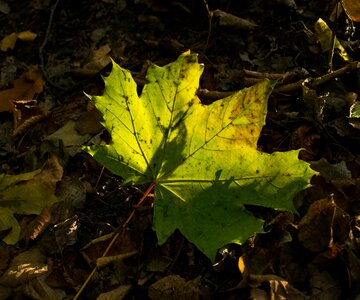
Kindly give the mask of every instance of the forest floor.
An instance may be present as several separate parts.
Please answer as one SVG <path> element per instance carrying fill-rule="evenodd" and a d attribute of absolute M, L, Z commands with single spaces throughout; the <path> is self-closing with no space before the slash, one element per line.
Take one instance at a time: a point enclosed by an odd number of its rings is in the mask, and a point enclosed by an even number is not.
<path fill-rule="evenodd" d="M 350 118 L 350 112 L 360 91 L 360 66 L 357 62 L 360 58 L 360 23 L 351 23 L 344 12 L 336 13 L 334 1 L 280 0 L 267 1 L 195 0 L 166 1 L 156 0 L 62 0 L 0 1 L 0 126 L 0 174 L 16 175 L 40 169 L 47 170 L 48 180 L 58 201 L 51 209 L 44 209 L 39 216 L 13 209 L 21 230 L 21 239 L 14 245 L 0 242 L 0 299 L 71 299 L 76 295 L 80 299 L 360 299 L 360 130 L 357 114 Z M 115 231 L 123 226 L 147 186 L 120 186 L 122 179 L 112 174 L 81 149 L 81 145 L 111 139 L 100 123 L 101 117 L 84 93 L 99 96 L 105 88 L 101 76 L 107 76 L 111 69 L 110 58 L 131 72 L 138 83 L 144 82 L 148 60 L 161 66 L 171 62 L 188 49 L 199 54 L 199 61 L 205 65 L 198 94 L 202 102 L 207 104 L 232 92 L 252 85 L 263 78 L 277 79 L 278 83 L 269 99 L 267 120 L 258 143 L 259 150 L 269 153 L 303 148 L 299 156 L 321 174 L 313 178 L 311 187 L 299 193 L 293 201 L 298 213 L 254 208 L 265 220 L 265 233 L 251 238 L 243 245 L 230 244 L 219 250 L 216 262 L 212 262 L 177 231 L 164 244 L 159 246 L 152 225 L 152 198 L 147 199 L 123 230 L 108 254 L 109 258 L 100 260 Z M 347 59 L 335 49 L 331 67 L 339 73 L 329 73 L 329 52 L 319 40 L 331 45 L 332 36 L 315 30 L 315 24 L 320 17 L 328 24 L 345 47 Z M 98 268 L 82 291 L 78 293 L 96 264 Z M 0 229 L 6 217 L 0 209 Z M 0 208 L 7 205 L 5 198 L 0 198 Z M 0 232 L 1 240 L 9 233 L 7 229 Z"/>

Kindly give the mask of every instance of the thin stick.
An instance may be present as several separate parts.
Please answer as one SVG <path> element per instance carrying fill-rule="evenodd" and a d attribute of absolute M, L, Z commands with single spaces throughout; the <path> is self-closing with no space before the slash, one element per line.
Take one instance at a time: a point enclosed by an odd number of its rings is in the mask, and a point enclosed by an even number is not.
<path fill-rule="evenodd" d="M 120 229 L 124 229 L 129 223 L 133 217 L 138 207 L 140 207 L 152 190 L 156 182 L 152 182 L 142 196 L 139 201 L 136 205 L 123 225 L 119 227 L 115 235 L 114 235 L 112 239 L 103 253 L 101 257 L 105 257 L 109 252 L 117 239 L 120 235 L 121 232 Z M 97 266 L 95 266 L 79 290 L 74 297 L 73 300 L 77 300 L 83 291 L 91 280 L 97 270 Z"/>
<path fill-rule="evenodd" d="M 49 84 L 59 89 L 61 89 L 61 87 L 52 82 L 53 81 L 49 79 L 45 70 L 45 65 L 43 52 L 46 45 L 48 41 L 50 33 L 51 27 L 51 26 L 53 22 L 54 13 L 59 2 L 59 0 L 56 0 L 56 1 L 52 7 L 50 13 L 50 15 L 47 28 L 46 30 L 45 37 L 42 43 L 39 48 L 40 68 L 42 72 L 44 77 Z"/>
<path fill-rule="evenodd" d="M 332 65 L 334 54 L 335 46 L 335 42 L 336 38 L 335 31 L 337 27 L 338 17 L 339 17 L 338 14 L 339 2 L 337 2 L 336 5 L 336 9 L 335 18 L 336 16 L 335 22 L 335 26 L 331 32 L 332 32 L 331 39 L 331 47 L 328 59 L 329 72 L 332 72 L 333 70 L 333 63 Z"/>
<path fill-rule="evenodd" d="M 206 0 L 203 0 L 204 4 L 208 14 L 208 31 L 206 43 L 203 52 L 205 53 L 207 49 L 209 42 L 212 29 L 212 13 L 209 8 L 208 4 Z"/>

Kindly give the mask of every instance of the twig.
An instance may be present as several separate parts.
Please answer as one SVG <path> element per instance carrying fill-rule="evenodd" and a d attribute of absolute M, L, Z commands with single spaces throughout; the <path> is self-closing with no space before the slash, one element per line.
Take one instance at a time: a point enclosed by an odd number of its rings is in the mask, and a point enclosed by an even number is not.
<path fill-rule="evenodd" d="M 343 74 L 356 69 L 360 69 L 360 62 L 356 61 L 351 63 L 350 63 L 341 68 L 337 70 L 318 77 L 311 80 L 309 87 L 313 89 L 326 82 L 333 78 L 337 77 Z M 277 74 L 265 73 L 260 73 L 252 71 L 244 70 L 244 74 L 255 76 L 258 78 L 244 78 L 245 84 L 246 86 L 250 86 L 254 84 L 262 78 L 264 79 L 267 78 L 272 80 L 282 78 L 286 78 L 286 72 L 281 78 L 281 74 Z M 212 101 L 224 98 L 233 94 L 236 91 L 210 91 L 206 89 L 199 89 L 197 93 L 200 98 L 205 100 Z M 274 93 L 283 93 L 301 89 L 305 78 L 296 82 L 284 85 L 274 87 Z"/>
<path fill-rule="evenodd" d="M 45 37 L 42 43 L 39 48 L 40 68 L 42 72 L 45 79 L 50 85 L 59 89 L 63 89 L 62 88 L 56 84 L 47 76 L 47 72 L 45 70 L 45 65 L 43 52 L 46 45 L 48 41 L 52 24 L 53 22 L 54 13 L 59 2 L 59 0 L 56 0 L 54 4 L 51 8 L 50 10 L 50 14 L 47 29 L 45 35 Z"/>
<path fill-rule="evenodd" d="M 274 90 L 275 93 L 283 93 L 292 91 L 296 90 L 301 89 L 302 85 L 302 84 L 304 81 L 305 80 L 300 80 L 296 82 L 284 85 L 277 87 Z"/>
<path fill-rule="evenodd" d="M 203 51 L 205 55 L 209 42 L 211 34 L 212 28 L 212 15 L 213 15 L 209 8 L 208 4 L 206 0 L 203 0 L 204 4 L 208 14 L 208 31 L 206 43 Z"/>
<path fill-rule="evenodd" d="M 311 81 L 310 87 L 314 89 L 320 85 L 328 81 L 333 78 L 337 77 L 352 70 L 359 69 L 360 67 L 360 62 L 358 61 L 354 61 L 337 70 L 332 72 L 316 78 Z"/>
<path fill-rule="evenodd" d="M 336 5 L 335 22 L 335 27 L 331 32 L 331 47 L 328 59 L 329 72 L 332 72 L 333 70 L 333 61 L 335 46 L 336 37 L 335 32 L 337 25 L 339 14 L 339 4 L 337 1 Z"/>
<path fill-rule="evenodd" d="M 101 257 L 105 257 L 109 252 L 117 239 L 120 235 L 121 231 L 121 229 L 123 229 L 129 224 L 135 213 L 138 208 L 139 208 L 150 193 L 155 185 L 155 182 L 152 182 L 138 202 L 123 225 L 119 227 L 106 249 L 103 253 Z M 89 283 L 97 270 L 97 266 L 95 266 L 79 290 L 74 297 L 73 300 L 77 300 L 86 287 Z"/>

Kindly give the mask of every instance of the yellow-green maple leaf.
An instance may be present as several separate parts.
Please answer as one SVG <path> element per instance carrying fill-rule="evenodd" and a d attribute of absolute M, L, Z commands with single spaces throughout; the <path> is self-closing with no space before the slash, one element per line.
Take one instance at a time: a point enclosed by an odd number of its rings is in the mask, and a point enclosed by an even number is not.
<path fill-rule="evenodd" d="M 155 183 L 154 212 L 154 226 L 160 243 L 165 242 L 175 229 L 179 229 L 186 238 L 192 242 L 212 260 L 217 249 L 228 243 L 242 243 L 250 236 L 262 230 L 262 222 L 245 209 L 245 204 L 259 205 L 293 211 L 292 199 L 295 193 L 309 186 L 309 180 L 316 173 L 310 169 L 309 164 L 298 159 L 298 151 L 268 154 L 257 151 L 257 141 L 265 121 L 267 110 L 267 100 L 275 83 L 265 80 L 254 86 L 235 93 L 231 96 L 217 101 L 210 105 L 202 105 L 196 96 L 203 65 L 198 63 L 196 54 L 185 52 L 174 62 L 162 67 L 150 63 L 146 77 L 147 81 L 139 98 L 136 85 L 129 71 L 125 70 L 114 63 L 110 76 L 104 78 L 105 88 L 103 96 L 89 96 L 104 116 L 103 124 L 110 133 L 113 141 L 108 145 L 84 147 L 93 157 L 115 174 L 122 176 L 127 184 L 138 184 Z"/>

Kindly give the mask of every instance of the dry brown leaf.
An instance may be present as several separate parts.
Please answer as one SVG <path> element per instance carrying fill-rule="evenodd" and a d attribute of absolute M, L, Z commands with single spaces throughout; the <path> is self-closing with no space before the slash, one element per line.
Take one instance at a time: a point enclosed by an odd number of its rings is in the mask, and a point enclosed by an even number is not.
<path fill-rule="evenodd" d="M 345 9 L 345 11 L 347 15 L 352 21 L 356 22 L 360 22 L 360 1 L 358 0 L 342 0 L 342 3 Z"/>
<path fill-rule="evenodd" d="M 38 105 L 37 100 L 14 100 L 10 102 L 12 102 L 13 106 L 13 120 L 14 118 L 13 127 L 14 127 L 13 136 L 16 136 L 24 132 L 33 125 L 44 118 L 46 114 L 44 112 Z"/>
<path fill-rule="evenodd" d="M 214 17 L 219 19 L 219 25 L 228 28 L 241 31 L 254 29 L 259 26 L 253 22 L 250 21 L 225 12 L 218 9 L 212 12 Z"/>
<path fill-rule="evenodd" d="M 253 290 L 255 288 L 256 295 L 260 295 L 258 289 L 263 283 L 267 283 L 269 286 L 267 297 L 263 299 L 273 299 L 286 300 L 284 299 L 300 300 L 307 299 L 306 295 L 301 292 L 295 288 L 284 279 L 278 276 L 274 275 L 249 275 L 249 283 Z M 252 298 L 253 299 L 259 299 L 257 298 Z M 252 291 L 252 295 L 254 295 Z"/>
<path fill-rule="evenodd" d="M 87 60 L 87 61 L 82 68 L 76 69 L 72 72 L 81 76 L 92 76 L 96 74 L 111 62 L 111 60 L 109 54 L 111 51 L 111 49 L 109 45 L 104 45 L 96 49 L 92 50 Z"/>
<path fill-rule="evenodd" d="M 51 222 L 51 212 L 49 208 L 48 207 L 44 207 L 40 214 L 28 225 L 28 229 L 27 233 L 29 236 L 24 238 L 27 240 L 31 239 L 33 240 L 37 238 L 49 225 Z"/>
<path fill-rule="evenodd" d="M 14 112 L 15 108 L 14 100 L 31 100 L 35 98 L 35 95 L 40 93 L 43 91 L 44 81 L 42 77 L 42 73 L 37 66 L 31 66 L 27 71 L 22 74 L 19 78 L 14 81 L 13 88 L 8 89 L 0 92 L 0 112 L 8 111 L 9 112 Z"/>
<path fill-rule="evenodd" d="M 343 243 L 348 236 L 350 227 L 349 227 L 351 219 L 349 215 L 336 205 L 335 201 L 331 199 L 322 199 L 312 203 L 306 215 L 302 219 L 299 224 L 299 239 L 302 243 L 304 247 L 314 252 L 320 252 L 326 250 L 335 243 Z"/>

